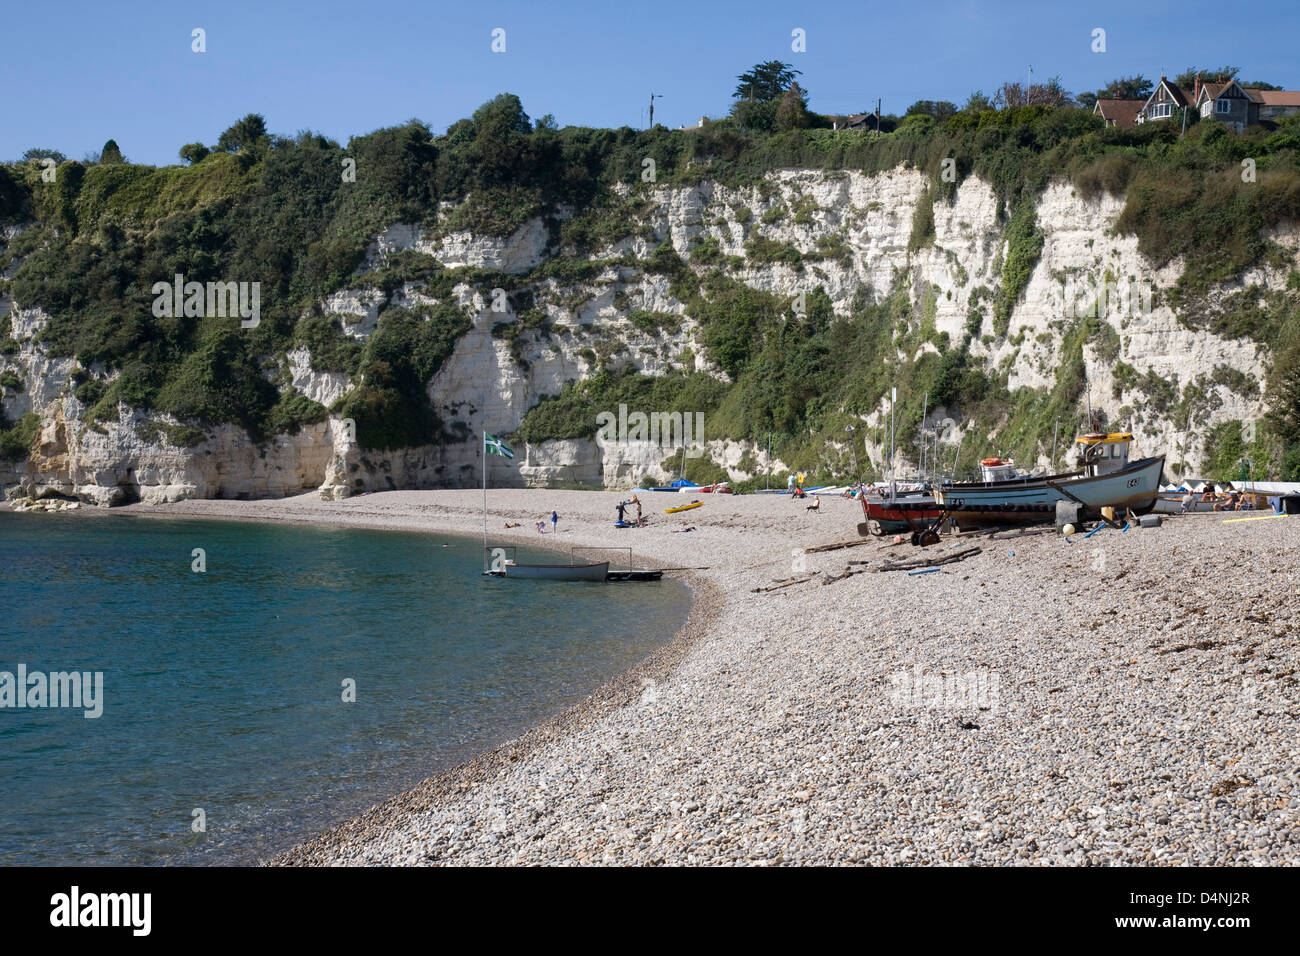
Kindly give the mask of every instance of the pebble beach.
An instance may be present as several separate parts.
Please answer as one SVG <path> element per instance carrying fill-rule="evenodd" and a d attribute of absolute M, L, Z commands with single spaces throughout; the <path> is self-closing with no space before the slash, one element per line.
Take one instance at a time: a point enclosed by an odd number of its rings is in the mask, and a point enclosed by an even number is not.
<path fill-rule="evenodd" d="M 578 705 L 510 742 L 265 862 L 284 865 L 787 864 L 1293 864 L 1300 860 L 1300 683 L 1298 672 L 1300 518 L 1224 522 L 1240 515 L 1202 514 L 1167 518 L 1161 527 L 1064 538 L 1051 528 L 964 535 L 924 549 L 858 535 L 859 503 L 827 497 L 815 514 L 787 496 L 699 496 L 703 508 L 666 516 L 686 495 L 644 494 L 649 528 L 614 529 L 614 506 L 626 493 L 531 490 L 491 490 L 488 523 L 490 541 L 570 548 L 632 547 L 636 562 L 690 581 L 696 595 L 689 622 L 671 642 Z M 116 509 L 128 513 L 482 534 L 481 491 L 380 492 L 331 503 L 312 495 L 273 501 L 193 501 Z M 890 563 L 937 558 L 981 550 L 925 573 L 880 569 Z M 538 536 L 533 523 L 556 510 L 559 533 Z"/>

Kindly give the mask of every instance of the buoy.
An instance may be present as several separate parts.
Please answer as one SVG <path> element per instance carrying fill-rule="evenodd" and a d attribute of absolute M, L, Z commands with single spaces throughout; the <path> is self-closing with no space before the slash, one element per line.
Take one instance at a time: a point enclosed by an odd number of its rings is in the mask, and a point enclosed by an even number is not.
<path fill-rule="evenodd" d="M 1069 537 L 1076 533 L 1076 527 L 1072 524 L 1065 524 L 1062 529 L 1063 536 Z"/>

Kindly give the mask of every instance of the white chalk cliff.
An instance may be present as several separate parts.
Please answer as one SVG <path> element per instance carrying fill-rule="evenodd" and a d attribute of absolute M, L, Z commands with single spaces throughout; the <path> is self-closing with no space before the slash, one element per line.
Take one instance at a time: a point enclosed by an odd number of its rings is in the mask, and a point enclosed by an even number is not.
<path fill-rule="evenodd" d="M 126 500 L 281 496 L 318 488 L 328 498 L 392 487 L 473 486 L 480 480 L 479 431 L 509 434 L 538 402 L 612 358 L 653 376 L 692 352 L 696 368 L 716 373 L 666 278 L 616 261 L 627 251 L 642 259 L 666 239 L 686 261 L 699 241 L 716 238 L 723 256 L 745 256 L 745 243 L 756 236 L 793 245 L 808 256 L 802 270 L 783 264 L 723 265 L 731 277 L 783 297 L 822 286 L 841 315 L 863 287 L 882 295 L 904 282 L 914 306 L 954 343 L 962 341 L 976 289 L 998 291 L 1006 249 L 997 200 L 989 185 L 974 176 L 960 183 L 953 201 L 934 203 L 934 241 L 909 252 L 915 207 L 928 198 L 929 179 L 919 171 L 902 168 L 880 174 L 787 170 L 769 175 L 762 188 L 731 189 L 714 183 L 652 189 L 643 222 L 628 222 L 628 236 L 591 256 L 606 265 L 594 279 L 569 284 L 550 278 L 534 284 L 535 304 L 550 320 L 547 329 L 524 331 L 513 344 L 492 330 L 516 316 L 495 311 L 479 290 L 457 285 L 452 301 L 473 316 L 473 324 L 426 388 L 446 430 L 465 440 L 391 452 L 365 451 L 338 417 L 256 445 L 237 427 L 210 428 L 202 444 L 178 448 L 142 424 L 158 417 L 123 406 L 117 422 L 84 425 L 85 408 L 73 395 L 74 360 L 45 354 L 38 336 L 48 317 L 30 305 L 0 298 L 0 318 L 9 310 L 18 351 L 0 357 L 0 371 L 15 371 L 23 387 L 4 391 L 4 410 L 11 421 L 31 410 L 42 420 L 39 440 L 30 461 L 0 464 L 0 483 L 9 497 L 62 494 L 100 505 Z M 971 353 L 991 371 L 1008 362 L 1010 386 L 1050 387 L 1069 328 L 1061 284 L 1148 283 L 1155 293 L 1149 313 L 1112 307 L 1103 318 L 1119 339 L 1118 359 L 1084 345 L 1090 400 L 1136 430 L 1141 453 L 1169 452 L 1170 461 L 1198 466 L 1208 428 L 1221 421 L 1257 419 L 1263 412 L 1262 388 L 1235 391 L 1224 381 L 1263 383 L 1272 357 L 1254 341 L 1225 339 L 1181 324 L 1165 296 L 1183 270 L 1180 260 L 1156 270 L 1138 250 L 1136 237 L 1114 234 L 1123 199 L 1105 194 L 1086 200 L 1066 181 L 1057 181 L 1039 196 L 1036 221 L 1044 236 L 1042 253 L 1004 334 L 994 335 L 986 297 L 984 326 L 972 338 Z M 630 487 L 646 476 L 662 480 L 660 449 L 567 440 L 520 447 L 513 465 L 491 461 L 493 484 L 566 483 Z M 364 270 L 407 248 L 426 252 L 448 267 L 469 266 L 522 275 L 557 253 L 540 218 L 502 239 L 394 223 L 375 239 Z M 385 307 L 434 302 L 415 282 L 387 296 L 377 288 L 348 288 L 317 303 L 358 341 L 373 335 Z M 1207 392 L 1206 410 L 1192 430 L 1147 407 L 1131 376 L 1117 377 L 1117 361 L 1142 376 L 1151 371 L 1180 390 L 1197 381 Z M 305 348 L 280 356 L 287 387 L 329 408 L 353 386 L 345 374 L 313 370 Z M 742 479 L 741 463 L 766 468 L 764 450 L 743 442 L 711 442 L 709 455 Z M 1212 294 L 1213 300 L 1256 285 L 1262 292 L 1286 288 L 1286 270 L 1262 266 Z M 679 328 L 647 333 L 627 319 L 635 309 L 679 315 Z M 1300 246 L 1300 224 L 1290 223 L 1269 237 L 1295 255 Z M 844 254 L 818 257 L 819 242 L 835 241 Z M 864 420 L 871 427 L 889 419 L 884 405 Z M 965 424 L 955 420 L 943 440 L 956 442 Z M 868 443 L 867 455 L 880 468 L 883 449 Z M 967 447 L 980 447 L 985 436 L 966 435 Z M 936 409 L 932 421 L 954 416 L 946 409 Z"/>

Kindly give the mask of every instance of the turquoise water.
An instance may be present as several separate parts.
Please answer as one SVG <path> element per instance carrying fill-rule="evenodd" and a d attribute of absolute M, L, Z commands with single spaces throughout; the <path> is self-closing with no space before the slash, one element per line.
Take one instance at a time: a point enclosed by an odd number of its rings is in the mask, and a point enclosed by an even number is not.
<path fill-rule="evenodd" d="M 481 542 L 433 535 L 203 521 L 0 513 L 0 671 L 103 671 L 103 716 L 88 720 L 81 709 L 0 709 L 0 864 L 146 864 L 248 861 L 281 848 L 492 746 L 575 702 L 670 638 L 686 619 L 690 591 L 678 582 L 618 585 L 509 581 L 481 576 Z M 205 550 L 206 572 L 192 571 L 194 548 Z M 344 702 L 344 680 L 355 680 L 355 702 Z M 193 832 L 196 808 L 203 811 L 207 832 Z"/>

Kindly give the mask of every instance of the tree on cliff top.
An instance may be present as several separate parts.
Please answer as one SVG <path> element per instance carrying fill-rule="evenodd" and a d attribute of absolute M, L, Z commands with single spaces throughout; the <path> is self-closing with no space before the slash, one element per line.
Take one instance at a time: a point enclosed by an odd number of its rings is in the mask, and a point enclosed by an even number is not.
<path fill-rule="evenodd" d="M 1189 67 L 1172 80 L 1175 85 L 1189 90 L 1193 89 L 1198 75 L 1201 83 L 1219 83 L 1226 82 L 1238 73 L 1238 67 L 1232 66 L 1225 66 L 1215 70 Z"/>
<path fill-rule="evenodd" d="M 932 116 L 938 121 L 943 121 L 954 115 L 957 111 L 956 105 L 948 101 L 936 101 L 922 100 L 914 103 L 907 109 L 905 116 L 919 115 L 927 115 Z"/>
<path fill-rule="evenodd" d="M 1069 92 L 1064 89 L 1058 77 L 1053 77 L 1043 84 L 1032 84 L 1027 87 L 1017 82 L 1005 82 L 995 95 L 993 103 L 1004 108 L 1011 108 L 1035 105 L 1043 105 L 1055 108 L 1072 106 L 1073 102 Z"/>
<path fill-rule="evenodd" d="M 248 114 L 222 133 L 216 146 L 216 151 L 227 152 L 236 152 L 258 144 L 266 134 L 266 127 L 265 118 L 259 114 Z"/>
<path fill-rule="evenodd" d="M 778 100 L 793 84 L 796 76 L 801 75 L 801 71 L 796 70 L 789 64 L 778 61 L 770 61 L 756 65 L 749 71 L 738 76 L 738 84 L 732 95 L 739 99 L 760 102 L 768 102 Z"/>
<path fill-rule="evenodd" d="M 104 145 L 101 151 L 99 161 L 102 164 L 123 164 L 125 160 L 118 145 L 114 139 L 109 139 Z"/>
<path fill-rule="evenodd" d="M 193 165 L 199 162 L 209 154 L 209 149 L 202 143 L 195 142 L 184 145 L 179 151 L 179 157 L 184 160 Z"/>
<path fill-rule="evenodd" d="M 1075 98 L 1080 108 L 1092 109 L 1098 99 L 1113 99 L 1144 100 L 1148 98 L 1153 88 L 1153 82 L 1139 74 L 1134 76 L 1117 78 L 1094 92 L 1079 93 Z"/>
<path fill-rule="evenodd" d="M 47 158 L 53 159 L 57 165 L 67 160 L 66 155 L 59 151 L 45 148 L 34 147 L 25 151 L 22 157 L 24 161 L 36 160 Z"/>
<path fill-rule="evenodd" d="M 787 130 L 808 128 L 813 123 L 807 110 L 803 92 L 797 83 L 792 83 L 791 87 L 782 96 L 778 103 L 774 118 L 774 128 L 781 131 Z"/>

